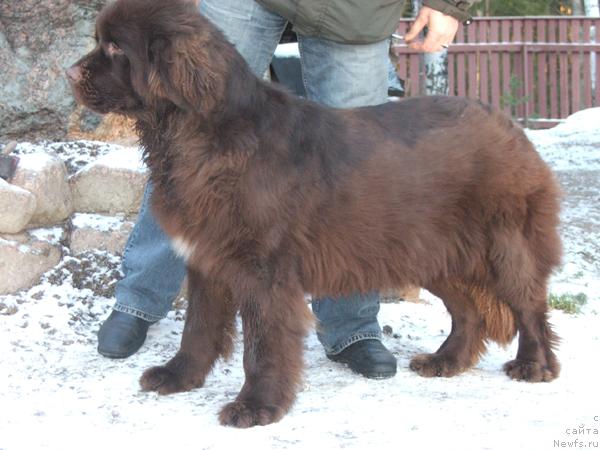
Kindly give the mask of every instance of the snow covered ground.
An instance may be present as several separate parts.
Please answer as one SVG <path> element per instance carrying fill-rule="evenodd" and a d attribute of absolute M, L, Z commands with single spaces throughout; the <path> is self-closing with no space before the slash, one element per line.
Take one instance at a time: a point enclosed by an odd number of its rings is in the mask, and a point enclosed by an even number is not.
<path fill-rule="evenodd" d="M 552 383 L 534 384 L 510 381 L 501 370 L 502 364 L 515 355 L 516 342 L 508 350 L 493 346 L 474 370 L 451 379 L 424 379 L 407 369 L 410 358 L 416 353 L 435 351 L 450 330 L 450 320 L 441 302 L 424 292 L 425 304 L 403 303 L 382 304 L 380 322 L 394 330 L 383 341 L 398 358 L 398 374 L 390 380 L 369 381 L 326 359 L 313 332 L 305 341 L 305 386 L 292 410 L 280 423 L 243 431 L 219 426 L 217 419 L 218 408 L 234 398 L 242 384 L 241 344 L 229 362 L 220 361 L 202 389 L 166 397 L 140 392 L 137 380 L 146 367 L 167 361 L 178 348 L 184 313 L 179 304 L 166 319 L 151 328 L 146 344 L 139 353 L 126 360 L 107 360 L 96 353 L 96 331 L 113 302 L 98 285 L 110 283 L 120 259 L 96 251 L 77 258 L 68 258 L 32 289 L 15 296 L 0 296 L 0 450 L 27 449 L 165 448 L 170 449 L 286 448 L 303 449 L 423 449 L 505 449 L 600 448 L 600 391 L 598 385 L 600 319 L 600 112 L 600 108 L 580 112 L 553 130 L 528 132 L 544 158 L 553 166 L 565 191 L 562 232 L 565 246 L 564 266 L 552 279 L 551 291 L 556 294 L 586 294 L 587 300 L 580 314 L 572 315 L 554 310 L 551 319 L 563 341 L 557 353 L 563 367 L 561 377 Z M 81 165 L 75 157 L 73 166 Z"/>

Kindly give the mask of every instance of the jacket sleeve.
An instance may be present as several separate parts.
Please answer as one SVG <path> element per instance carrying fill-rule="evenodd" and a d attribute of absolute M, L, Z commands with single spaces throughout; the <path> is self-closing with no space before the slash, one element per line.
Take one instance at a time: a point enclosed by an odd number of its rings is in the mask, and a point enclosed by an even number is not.
<path fill-rule="evenodd" d="M 479 0 L 423 0 L 424 5 L 442 12 L 443 13 L 454 17 L 463 22 L 471 18 L 467 10 L 475 3 Z"/>

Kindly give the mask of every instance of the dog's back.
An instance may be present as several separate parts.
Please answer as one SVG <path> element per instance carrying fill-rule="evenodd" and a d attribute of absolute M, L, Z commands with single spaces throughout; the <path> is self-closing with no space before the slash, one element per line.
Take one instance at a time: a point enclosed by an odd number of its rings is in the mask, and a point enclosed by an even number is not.
<path fill-rule="evenodd" d="M 302 238 L 302 242 L 310 247 L 306 276 L 308 290 L 319 295 L 353 289 L 362 291 L 413 283 L 423 286 L 438 278 L 474 272 L 483 265 L 490 246 L 490 231 L 495 226 L 516 230 L 526 229 L 543 191 L 547 193 L 543 210 L 549 227 L 556 229 L 558 213 L 558 190 L 551 173 L 521 129 L 502 113 L 466 99 L 431 97 L 341 112 L 346 131 L 341 136 L 341 145 L 362 156 L 341 163 L 344 177 L 335 177 L 332 186 L 323 181 L 310 191 L 309 209 L 298 220 L 297 229 L 319 239 Z M 550 265 L 557 265 L 558 259 L 554 255 Z M 297 250 L 306 254 L 307 248 Z"/>

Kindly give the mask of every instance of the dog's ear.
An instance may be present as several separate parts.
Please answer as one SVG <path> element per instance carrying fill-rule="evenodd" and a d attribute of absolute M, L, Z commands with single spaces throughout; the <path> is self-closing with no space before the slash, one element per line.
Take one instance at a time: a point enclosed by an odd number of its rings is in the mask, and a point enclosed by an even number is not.
<path fill-rule="evenodd" d="M 129 0 L 129 2 L 115 2 L 122 7 L 117 11 L 129 18 L 137 17 L 123 33 L 130 46 L 129 50 L 131 67 L 130 79 L 135 90 L 150 105 L 166 100 L 183 109 L 201 112 L 214 107 L 216 98 L 222 93 L 224 83 L 223 76 L 228 66 L 227 61 L 221 54 L 224 46 L 226 51 L 228 46 L 227 41 L 211 23 L 198 12 L 196 0 Z"/>
<path fill-rule="evenodd" d="M 156 37 L 148 44 L 148 71 L 146 76 L 149 93 L 154 97 L 167 99 L 182 109 L 202 112 L 213 107 L 215 95 L 219 80 L 211 65 L 209 50 L 210 43 L 206 42 L 202 34 L 184 34 L 173 37 Z"/>
<path fill-rule="evenodd" d="M 126 53 L 131 67 L 130 72 L 130 77 L 132 85 L 137 94 L 143 98 L 146 102 L 151 103 L 156 96 L 149 85 L 150 67 L 150 62 L 148 44 L 146 41 L 140 39 L 132 43 Z"/>

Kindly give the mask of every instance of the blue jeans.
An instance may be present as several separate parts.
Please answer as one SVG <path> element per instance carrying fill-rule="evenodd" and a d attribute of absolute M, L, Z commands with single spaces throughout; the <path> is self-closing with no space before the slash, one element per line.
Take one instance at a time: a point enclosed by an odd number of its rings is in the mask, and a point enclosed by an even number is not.
<path fill-rule="evenodd" d="M 333 107 L 352 107 L 379 104 L 387 102 L 388 40 L 366 45 L 348 45 L 306 36 L 298 36 L 303 78 L 308 98 Z M 155 321 L 164 317 L 170 309 L 172 301 L 179 290 L 186 272 L 184 263 L 171 250 L 168 237 L 163 233 L 153 217 L 149 205 L 152 189 L 149 184 L 146 189 L 137 222 L 130 236 L 124 252 L 123 269 L 125 276 L 117 285 L 115 310 L 133 314 L 149 321 Z M 222 30 L 246 60 L 255 74 L 260 77 L 265 73 L 287 23 L 286 19 L 273 13 L 251 0 L 202 0 L 200 11 Z M 334 300 L 329 298 L 313 300 L 312 307 L 318 320 L 317 335 L 328 354 L 336 354 L 360 339 L 381 339 L 381 331 L 377 318 L 379 299 L 377 292 L 364 296 L 354 295 L 347 298 Z"/>

